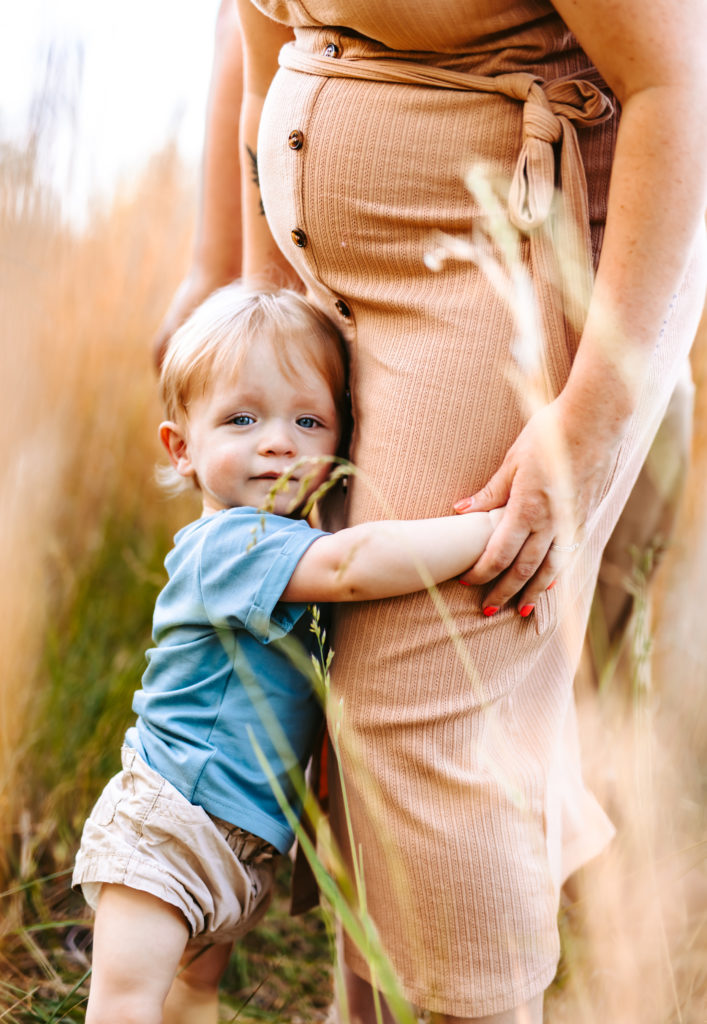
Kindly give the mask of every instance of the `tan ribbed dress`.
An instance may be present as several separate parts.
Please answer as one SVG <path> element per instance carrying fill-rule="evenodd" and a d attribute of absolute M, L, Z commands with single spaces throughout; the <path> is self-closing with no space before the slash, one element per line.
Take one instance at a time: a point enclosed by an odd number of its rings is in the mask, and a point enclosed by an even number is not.
<path fill-rule="evenodd" d="M 550 395 L 563 388 L 576 342 L 571 298 L 554 288 L 558 249 L 567 264 L 597 261 L 617 119 L 588 60 L 548 2 L 533 0 L 256 0 L 265 13 L 296 27 L 297 42 L 285 50 L 264 110 L 257 153 L 264 204 L 275 238 L 320 305 L 338 322 L 350 344 L 355 425 L 351 457 L 362 473 L 350 486 L 349 521 L 449 514 L 454 500 L 473 493 L 493 475 L 528 414 L 528 388 L 519 378 L 518 337 L 526 328 L 477 262 L 434 257 L 441 231 L 459 240 L 484 220 L 462 177 L 471 164 L 485 163 L 512 182 L 510 217 L 533 236 L 520 247 L 523 264 L 533 280 L 546 342 L 538 373 Z M 553 978 L 558 954 L 556 911 L 561 877 L 602 848 L 612 829 L 580 781 L 571 685 L 600 555 L 644 458 L 694 334 L 704 283 L 703 265 L 697 260 L 657 339 L 643 400 L 576 559 L 527 620 L 508 608 L 489 620 L 480 614 L 480 594 L 453 581 L 439 588 L 446 610 L 442 613 L 427 594 L 342 608 L 335 621 L 332 726 L 340 736 L 343 773 L 370 911 L 407 996 L 425 1008 L 465 1017 L 499 1012 L 539 993 Z M 553 180 L 557 180 L 580 222 L 565 232 L 547 212 Z M 347 835 L 341 800 L 334 798 L 332 821 L 343 846 Z M 347 946 L 347 961 L 357 973 L 369 978 L 365 956 Z"/>

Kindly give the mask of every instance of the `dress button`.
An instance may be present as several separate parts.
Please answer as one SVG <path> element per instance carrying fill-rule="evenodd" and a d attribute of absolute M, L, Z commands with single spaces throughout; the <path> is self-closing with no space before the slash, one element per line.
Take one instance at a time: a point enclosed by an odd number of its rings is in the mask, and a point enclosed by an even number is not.
<path fill-rule="evenodd" d="M 324 56 L 332 58 L 337 58 L 340 53 L 339 47 L 332 43 L 327 45 L 324 51 Z"/>
<path fill-rule="evenodd" d="M 346 303 L 341 300 L 337 300 L 335 303 L 335 307 L 341 316 L 347 319 L 351 317 L 351 312 L 349 308 Z"/>
<path fill-rule="evenodd" d="M 298 150 L 302 148 L 304 140 L 304 137 L 302 132 L 298 130 L 294 130 L 290 132 L 288 139 L 288 144 L 291 149 Z"/>
<path fill-rule="evenodd" d="M 296 228 L 291 231 L 291 236 L 293 243 L 297 246 L 302 248 L 306 247 L 307 243 L 307 237 L 304 231 L 300 229 Z"/>

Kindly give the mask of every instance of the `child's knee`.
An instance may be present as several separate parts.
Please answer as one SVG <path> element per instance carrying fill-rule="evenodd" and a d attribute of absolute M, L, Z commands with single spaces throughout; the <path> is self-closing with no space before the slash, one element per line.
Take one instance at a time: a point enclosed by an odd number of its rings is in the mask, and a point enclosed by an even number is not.
<path fill-rule="evenodd" d="M 205 1024 L 216 1023 L 218 1019 L 218 986 L 229 960 L 231 948 L 231 944 L 210 947 L 200 951 L 187 950 L 183 957 L 178 971 L 164 1004 L 163 1016 L 164 1024 Z"/>
<path fill-rule="evenodd" d="M 215 945 L 195 950 L 187 948 L 180 963 L 177 978 L 196 991 L 216 990 L 223 975 L 228 965 L 232 949 L 232 943 Z"/>

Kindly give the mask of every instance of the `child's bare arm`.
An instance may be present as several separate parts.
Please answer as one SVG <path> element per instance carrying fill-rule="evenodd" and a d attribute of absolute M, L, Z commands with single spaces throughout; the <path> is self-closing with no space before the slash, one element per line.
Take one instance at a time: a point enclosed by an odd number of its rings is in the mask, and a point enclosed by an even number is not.
<path fill-rule="evenodd" d="M 305 553 L 296 568 L 281 598 L 289 602 L 336 602 L 369 600 L 397 596 L 421 590 L 430 583 L 439 583 L 463 573 L 478 559 L 502 513 L 496 511 L 422 520 L 373 522 L 360 525 L 317 539 Z"/>

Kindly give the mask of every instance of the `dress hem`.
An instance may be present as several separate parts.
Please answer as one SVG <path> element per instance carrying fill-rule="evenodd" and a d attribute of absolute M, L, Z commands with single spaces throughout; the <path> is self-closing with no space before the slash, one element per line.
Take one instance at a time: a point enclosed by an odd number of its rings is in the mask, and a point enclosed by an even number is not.
<path fill-rule="evenodd" d="M 464 1000 L 446 1002 L 434 997 L 429 997 L 421 990 L 400 981 L 400 986 L 406 999 L 419 1009 L 430 1012 L 462 1017 L 477 1017 L 510 1011 L 522 1005 L 545 991 L 556 977 L 559 955 L 552 966 L 537 974 L 511 995 L 502 994 L 474 1003 Z M 346 955 L 345 959 L 347 967 L 363 980 L 371 985 L 371 976 L 366 959 Z"/>

